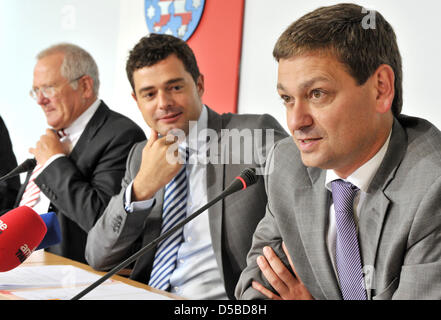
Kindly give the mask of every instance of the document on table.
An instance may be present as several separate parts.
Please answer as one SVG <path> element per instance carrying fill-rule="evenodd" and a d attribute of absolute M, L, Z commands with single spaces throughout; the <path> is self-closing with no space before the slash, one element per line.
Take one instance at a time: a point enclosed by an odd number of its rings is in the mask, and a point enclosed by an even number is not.
<path fill-rule="evenodd" d="M 8 290 L 24 288 L 29 288 L 64 287 L 69 287 L 77 285 L 89 284 L 99 279 L 99 275 L 89 272 L 73 266 L 63 265 L 49 265 L 45 266 L 21 266 L 10 271 L 2 273 L 0 273 L 0 290 Z"/>
<path fill-rule="evenodd" d="M 0 273 L 0 290 L 4 293 L 10 294 L 16 297 L 31 300 L 66 300 L 70 299 L 94 282 L 100 278 L 100 276 L 73 266 L 59 265 L 50 265 L 46 266 L 21 266 L 8 272 Z M 99 286 L 84 296 L 81 300 L 161 300 L 172 299 L 167 297 L 111 279 L 109 279 Z"/>
<path fill-rule="evenodd" d="M 82 297 L 81 300 L 170 300 L 172 299 L 140 288 L 134 287 L 118 281 L 113 281 L 115 282 L 100 285 L 93 290 Z M 69 300 L 82 291 L 86 287 L 77 287 L 73 288 L 61 288 L 26 290 L 15 290 L 13 293 L 14 296 L 28 300 Z"/>

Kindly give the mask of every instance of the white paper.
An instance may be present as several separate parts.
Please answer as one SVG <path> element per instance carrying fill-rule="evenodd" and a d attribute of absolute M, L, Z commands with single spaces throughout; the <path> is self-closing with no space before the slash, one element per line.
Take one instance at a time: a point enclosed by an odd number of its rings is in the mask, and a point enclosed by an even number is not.
<path fill-rule="evenodd" d="M 134 287 L 118 281 L 100 285 L 79 300 L 171 300 L 171 298 L 148 291 L 140 288 Z M 43 289 L 21 290 L 15 290 L 13 293 L 15 296 L 29 300 L 69 300 L 82 291 L 85 287 L 78 287 L 76 288 L 63 288 Z"/>
<path fill-rule="evenodd" d="M 0 290 L 10 291 L 14 296 L 29 300 L 69 300 L 75 296 L 91 284 L 98 280 L 100 276 L 96 274 L 73 266 L 63 265 L 29 266 L 23 265 L 8 272 L 0 273 Z M 80 299 L 82 300 L 171 300 L 171 298 L 123 283 L 124 282 L 109 279 Z"/>
<path fill-rule="evenodd" d="M 0 273 L 0 290 L 9 290 L 25 288 L 69 287 L 93 283 L 100 278 L 100 276 L 91 272 L 86 271 L 76 267 L 67 265 L 28 266 L 24 266 L 24 265 L 7 272 Z"/>

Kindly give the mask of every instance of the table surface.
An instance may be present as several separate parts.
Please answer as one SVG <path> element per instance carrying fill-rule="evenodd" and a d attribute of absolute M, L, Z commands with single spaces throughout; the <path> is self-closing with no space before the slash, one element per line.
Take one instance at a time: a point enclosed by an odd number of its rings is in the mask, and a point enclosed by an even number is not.
<path fill-rule="evenodd" d="M 47 252 L 43 250 L 39 250 L 32 253 L 19 267 L 24 266 L 34 266 L 57 265 L 67 265 L 76 267 L 93 273 L 101 276 L 105 274 L 105 272 L 100 272 L 95 270 L 88 265 L 63 257 Z M 158 294 L 166 296 L 170 298 L 180 300 L 182 298 L 168 292 L 156 289 L 149 286 L 145 284 L 135 281 L 119 275 L 115 275 L 110 278 L 124 283 L 138 288 L 139 288 Z M 21 299 L 15 296 L 5 293 L 0 292 L 0 300 L 14 300 Z M 14 290 L 9 290 L 13 293 Z"/>

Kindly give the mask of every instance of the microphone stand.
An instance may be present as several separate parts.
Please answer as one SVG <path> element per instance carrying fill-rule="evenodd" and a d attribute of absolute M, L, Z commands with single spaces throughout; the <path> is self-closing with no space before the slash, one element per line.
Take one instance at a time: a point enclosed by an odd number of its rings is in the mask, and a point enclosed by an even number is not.
<path fill-rule="evenodd" d="M 21 173 L 26 172 L 33 169 L 36 165 L 36 160 L 34 159 L 28 159 L 24 161 L 24 162 L 14 169 L 7 174 L 0 178 L 0 182 L 16 176 L 20 174 Z"/>
<path fill-rule="evenodd" d="M 78 300 L 105 281 L 118 272 L 127 266 L 148 251 L 156 246 L 160 242 L 175 232 L 187 223 L 195 218 L 211 206 L 220 200 L 233 193 L 247 187 L 247 184 L 243 182 L 242 178 L 237 177 L 230 186 L 226 189 L 218 196 L 205 205 L 189 216 L 182 221 L 177 224 L 166 232 L 162 234 L 150 243 L 112 269 L 110 271 L 72 298 L 71 300 Z M 254 182 L 253 180 L 248 186 L 256 182 L 257 177 Z M 238 189 L 239 183 L 244 185 L 241 185 Z"/>

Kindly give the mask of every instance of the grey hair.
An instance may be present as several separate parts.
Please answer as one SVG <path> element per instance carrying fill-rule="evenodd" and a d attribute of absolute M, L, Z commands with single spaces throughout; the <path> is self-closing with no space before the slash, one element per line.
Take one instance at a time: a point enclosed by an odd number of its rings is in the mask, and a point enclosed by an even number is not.
<path fill-rule="evenodd" d="M 47 56 L 57 53 L 64 53 L 64 60 L 61 66 L 61 70 L 60 71 L 62 76 L 71 81 L 85 75 L 90 76 L 93 80 L 93 93 L 98 97 L 100 83 L 99 78 L 99 73 L 97 65 L 94 59 L 87 51 L 76 45 L 68 43 L 61 43 L 52 46 L 42 51 L 37 55 L 37 59 L 39 60 Z M 71 84 L 72 88 L 76 90 L 78 87 L 78 81 Z"/>

